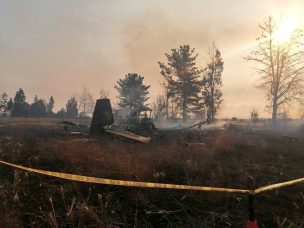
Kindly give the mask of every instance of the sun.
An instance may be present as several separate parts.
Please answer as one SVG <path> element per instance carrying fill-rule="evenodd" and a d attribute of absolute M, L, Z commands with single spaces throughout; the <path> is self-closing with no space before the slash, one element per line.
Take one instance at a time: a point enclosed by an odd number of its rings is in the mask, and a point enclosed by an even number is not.
<path fill-rule="evenodd" d="M 279 24 L 278 28 L 274 34 L 274 38 L 283 43 L 289 41 L 291 37 L 293 32 L 296 30 L 299 24 L 299 21 L 295 14 L 291 14 L 293 15 L 290 15 L 284 20 Z"/>

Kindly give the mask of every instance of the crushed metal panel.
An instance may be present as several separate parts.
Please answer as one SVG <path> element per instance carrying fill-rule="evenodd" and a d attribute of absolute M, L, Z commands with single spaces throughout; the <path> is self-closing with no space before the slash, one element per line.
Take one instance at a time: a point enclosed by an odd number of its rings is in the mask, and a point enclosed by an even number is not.
<path fill-rule="evenodd" d="M 120 131 L 106 130 L 106 132 L 114 135 L 120 136 L 133 140 L 138 141 L 144 143 L 149 143 L 151 139 L 151 138 L 138 135 L 135 134 L 127 131 Z"/>

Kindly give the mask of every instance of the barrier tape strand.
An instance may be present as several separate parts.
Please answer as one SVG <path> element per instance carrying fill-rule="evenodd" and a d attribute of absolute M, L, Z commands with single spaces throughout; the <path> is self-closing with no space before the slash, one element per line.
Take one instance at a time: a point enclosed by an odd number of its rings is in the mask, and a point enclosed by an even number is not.
<path fill-rule="evenodd" d="M 213 187 L 197 186 L 185 185 L 171 184 L 159 183 L 147 182 L 133 181 L 119 180 L 109 179 L 94 177 L 65 173 L 49 171 L 31 168 L 14 164 L 0 160 L 0 163 L 5 165 L 29 172 L 31 172 L 48 176 L 69 180 L 81 182 L 100 184 L 108 185 L 125 186 L 131 187 L 152 188 L 172 189 L 183 190 L 195 190 L 199 191 L 220 192 L 238 193 L 249 194 L 257 194 L 272 190 L 294 185 L 297 184 L 304 183 L 304 178 L 302 178 L 290 181 L 279 183 L 261 187 L 254 190 L 243 189 L 225 188 Z"/>
<path fill-rule="evenodd" d="M 133 181 L 117 180 L 100 178 L 87 176 L 78 175 L 72 174 L 49 171 L 42 170 L 30 168 L 18 165 L 0 160 L 0 163 L 15 168 L 26 171 L 40 174 L 63 179 L 76 181 L 81 182 L 100 184 L 108 185 L 125 186 L 131 187 L 154 188 L 170 189 L 183 190 L 195 190 L 200 191 L 219 192 L 240 193 L 247 194 L 251 192 L 250 190 L 242 189 L 223 188 L 213 187 L 195 186 L 185 185 L 169 184 L 159 183 L 145 182 Z"/>

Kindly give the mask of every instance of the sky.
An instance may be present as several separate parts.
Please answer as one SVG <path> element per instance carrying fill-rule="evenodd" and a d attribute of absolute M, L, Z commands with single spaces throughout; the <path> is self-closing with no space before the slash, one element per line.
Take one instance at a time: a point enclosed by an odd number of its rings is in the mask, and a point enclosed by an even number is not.
<path fill-rule="evenodd" d="M 259 76 L 255 74 L 252 63 L 247 62 L 242 58 L 248 55 L 259 33 L 258 25 L 268 16 L 284 15 L 296 12 L 304 21 L 304 1 L 272 0 L 253 0 L 249 1 L 239 0 L 155 0 L 151 1 L 141 0 L 31 0 L 24 1 L 16 0 L 0 0 L 0 93 L 6 92 L 13 97 L 17 89 L 23 88 L 26 94 L 28 102 L 32 102 L 35 93 L 40 98 L 48 99 L 51 95 L 55 98 L 55 110 L 64 107 L 68 99 L 79 94 L 85 85 L 97 99 L 100 89 L 108 90 L 113 104 L 115 106 L 117 93 L 114 89 L 115 83 L 127 73 L 138 73 L 145 77 L 144 82 L 150 85 L 150 104 L 162 90 L 160 85 L 162 78 L 157 61 L 166 62 L 165 53 L 169 53 L 172 48 L 177 48 L 181 45 L 188 44 L 195 49 L 199 56 L 197 61 L 198 67 L 205 68 L 208 48 L 214 41 L 221 52 L 224 61 L 223 84 L 223 94 L 224 102 L 221 108 L 220 117 L 234 117 L 249 118 L 250 109 L 255 108 L 265 117 L 271 116 L 265 108 L 266 104 L 263 92 L 256 88 Z"/>

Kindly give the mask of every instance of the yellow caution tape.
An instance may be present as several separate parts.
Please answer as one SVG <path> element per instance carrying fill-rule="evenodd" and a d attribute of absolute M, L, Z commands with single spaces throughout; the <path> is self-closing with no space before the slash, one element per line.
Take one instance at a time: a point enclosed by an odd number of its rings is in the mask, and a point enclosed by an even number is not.
<path fill-rule="evenodd" d="M 63 179 L 76 181 L 90 183 L 110 185 L 123 186 L 133 187 L 152 188 L 172 189 L 185 190 L 194 190 L 201 191 L 218 192 L 241 193 L 252 193 L 252 191 L 243 189 L 235 189 L 225 188 L 209 187 L 197 186 L 183 185 L 169 184 L 157 183 L 143 182 L 133 181 L 117 180 L 100 178 L 71 174 L 55 172 L 42 170 L 25 167 L 14 164 L 0 160 L 0 163 L 19 169 L 26 171 L 40 174 L 59 178 Z"/>
<path fill-rule="evenodd" d="M 108 179 L 79 175 L 42 170 L 30 168 L 18 165 L 0 160 L 0 163 L 12 167 L 26 171 L 40 174 L 59 178 L 69 180 L 90 183 L 110 185 L 123 186 L 133 187 L 152 188 L 172 189 L 185 190 L 210 191 L 219 192 L 240 193 L 257 194 L 268 191 L 301 183 L 304 183 L 304 178 L 294 180 L 276 184 L 265 186 L 254 190 L 240 189 L 225 188 L 211 187 L 198 186 L 182 185 L 170 184 L 158 183 L 144 182 L 132 181 L 118 180 Z"/>
<path fill-rule="evenodd" d="M 301 183 L 304 183 L 304 178 L 302 178 L 294 180 L 281 183 L 271 185 L 262 187 L 255 190 L 254 193 L 256 194 L 261 193 L 266 191 L 270 191 L 275 189 L 279 189 L 280 188 L 289 186 Z"/>
<path fill-rule="evenodd" d="M 154 188 L 174 189 L 187 190 L 210 191 L 223 192 L 240 193 L 244 193 L 257 194 L 268 191 L 301 183 L 304 183 L 304 178 L 294 180 L 276 184 L 265 186 L 254 190 L 240 189 L 220 188 L 214 187 L 192 186 L 187 185 L 165 184 L 160 183 L 138 182 L 132 181 L 116 180 L 100 178 L 85 176 L 63 173 L 35 169 L 17 165 L 0 160 L 0 163 L 13 167 L 26 171 L 59 178 L 69 180 L 91 183 L 110 185 L 125 186 L 133 187 Z M 59 124 L 51 123 L 16 123 L 12 124 L 0 125 L 0 128 L 9 126 L 24 125 L 43 125 L 56 126 Z M 147 143 L 149 142 L 150 138 L 147 138 L 133 134 L 128 133 L 129 138 Z M 107 132 L 114 134 L 127 137 L 124 132 L 115 132 L 107 129 Z"/>
<path fill-rule="evenodd" d="M 34 123 L 27 122 L 29 123 L 16 123 L 12 124 L 0 125 L 0 128 L 13 126 L 24 125 L 37 125 L 52 126 L 58 126 L 58 124 L 54 123 L 46 123 L 40 122 L 42 123 L 38 123 L 32 122 Z"/>
<path fill-rule="evenodd" d="M 4 125 L 0 125 L 0 128 L 6 127 L 20 125 L 18 124 L 8 124 Z"/>

